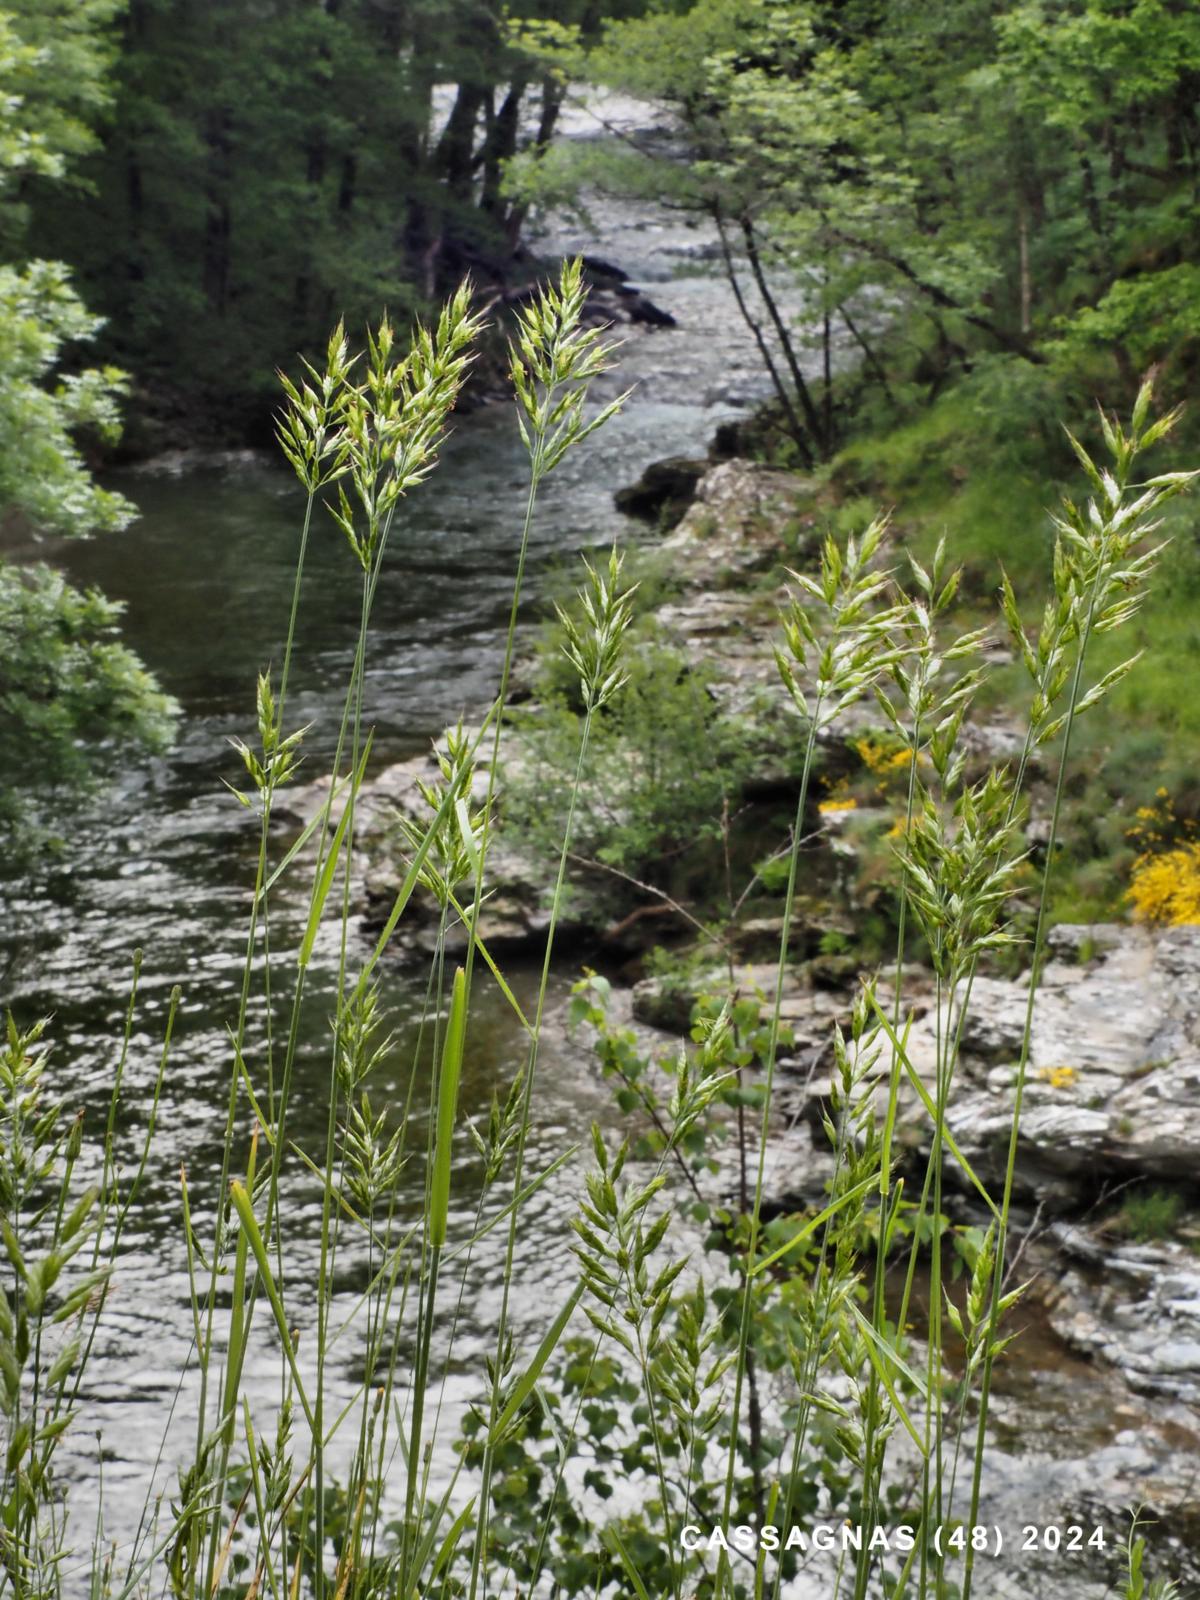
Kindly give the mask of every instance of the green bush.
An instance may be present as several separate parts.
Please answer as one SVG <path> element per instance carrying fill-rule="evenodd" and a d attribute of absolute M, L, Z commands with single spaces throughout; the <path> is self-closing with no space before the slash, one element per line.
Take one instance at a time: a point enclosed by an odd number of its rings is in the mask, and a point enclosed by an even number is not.
<path fill-rule="evenodd" d="M 1136 1190 L 1127 1195 L 1111 1223 L 1120 1233 L 1139 1243 L 1161 1242 L 1175 1236 L 1183 1211 L 1183 1201 L 1179 1192 L 1158 1188 Z"/>
<path fill-rule="evenodd" d="M 720 839 L 725 806 L 735 801 L 754 762 L 753 740 L 744 723 L 726 714 L 713 693 L 711 667 L 652 637 L 627 651 L 627 681 L 594 725 L 577 801 L 575 852 L 658 886 L 676 883 L 706 861 L 706 850 Z M 582 718 L 566 693 L 544 676 L 551 693 L 534 711 L 516 715 L 516 758 L 508 754 L 502 803 L 505 829 L 544 856 L 553 856 L 561 832 L 563 797 L 571 782 Z"/>

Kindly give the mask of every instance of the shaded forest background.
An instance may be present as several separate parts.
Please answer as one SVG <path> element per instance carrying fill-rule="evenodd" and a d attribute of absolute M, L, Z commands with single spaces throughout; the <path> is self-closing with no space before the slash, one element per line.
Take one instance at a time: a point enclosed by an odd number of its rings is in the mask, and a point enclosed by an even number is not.
<path fill-rule="evenodd" d="M 250 396 L 272 395 L 273 368 L 317 347 L 338 315 L 360 324 L 386 302 L 398 318 L 428 308 L 469 269 L 485 283 L 521 274 L 521 230 L 531 204 L 572 201 L 587 182 L 643 191 L 717 217 L 751 303 L 771 270 L 795 273 L 812 291 L 814 316 L 856 347 L 861 365 L 849 392 L 901 417 L 936 400 L 949 382 L 970 373 L 1004 417 L 1032 404 L 1040 420 L 1059 398 L 1040 377 L 1069 375 L 1089 399 L 1125 395 L 1148 364 L 1166 364 L 1166 382 L 1184 389 L 1192 375 L 1200 277 L 1195 251 L 1200 18 L 1188 0 L 818 4 L 768 0 L 502 6 L 491 0 L 144 0 L 75 7 L 29 1 L 13 10 L 31 41 L 55 54 L 53 91 L 69 108 L 73 73 L 87 48 L 95 55 L 88 81 L 75 84 L 78 114 L 93 125 L 90 151 L 78 140 L 66 180 L 32 174 L 25 186 L 29 252 L 69 262 L 92 308 L 109 319 L 101 348 L 127 365 L 152 404 L 204 405 L 236 433 Z M 553 140 L 564 97 L 587 82 L 617 86 L 667 110 L 681 131 L 668 159 L 616 139 L 602 152 Z M 753 304 L 806 450 L 824 456 L 866 419 L 831 417 L 821 372 L 795 356 L 803 337 L 768 305 Z"/>
<path fill-rule="evenodd" d="M 484 291 L 506 284 L 521 259 L 521 227 L 529 205 L 505 190 L 505 168 L 519 148 L 540 151 L 552 140 L 567 85 L 511 39 L 510 26 L 538 16 L 539 8 L 505 8 L 480 0 L 129 0 L 104 37 L 109 59 L 108 96 L 93 148 L 77 166 L 70 190 L 30 188 L 31 248 L 71 262 L 91 304 L 109 319 L 101 348 L 135 375 L 137 414 L 186 420 L 229 439 L 262 438 L 276 401 L 275 370 L 322 346 L 336 319 L 361 328 L 385 306 L 401 325 L 429 309 L 470 272 Z M 569 2 L 541 8 L 586 41 L 597 37 L 602 19 L 596 4 Z"/>

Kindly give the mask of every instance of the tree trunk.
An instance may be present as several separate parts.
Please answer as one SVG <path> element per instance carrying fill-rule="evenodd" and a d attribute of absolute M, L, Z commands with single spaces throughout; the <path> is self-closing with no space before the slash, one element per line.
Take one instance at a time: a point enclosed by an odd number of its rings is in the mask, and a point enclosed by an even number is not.
<path fill-rule="evenodd" d="M 486 97 L 483 88 L 473 84 L 459 84 L 450 115 L 438 145 L 435 157 L 436 169 L 451 196 L 458 201 L 470 201 L 473 184 L 475 131 Z"/>
<path fill-rule="evenodd" d="M 895 398 L 884 368 L 872 348 L 851 316 L 847 308 L 843 305 L 838 310 L 848 331 L 863 353 L 864 359 L 868 367 L 877 378 L 889 402 L 894 405 Z"/>
<path fill-rule="evenodd" d="M 520 113 L 528 80 L 520 74 L 513 81 L 492 121 L 482 155 L 482 181 L 480 208 L 484 214 L 502 224 L 504 219 L 504 208 L 501 192 L 503 164 L 516 153 Z"/>
<path fill-rule="evenodd" d="M 337 207 L 339 214 L 344 216 L 350 212 L 353 206 L 356 192 L 357 168 L 356 154 L 350 150 L 343 158 L 339 183 Z"/>
<path fill-rule="evenodd" d="M 219 316 L 224 316 L 229 302 L 232 219 L 230 204 L 231 160 L 231 116 L 227 110 L 219 109 L 211 112 L 206 120 L 205 140 L 208 152 L 205 182 L 206 209 L 202 253 L 202 289 L 211 309 Z"/>
<path fill-rule="evenodd" d="M 1032 291 L 1029 254 L 1029 224 L 1028 209 L 1023 197 L 1018 197 L 1018 240 L 1020 307 L 1020 329 L 1023 337 L 1028 337 L 1032 330 Z"/>
<path fill-rule="evenodd" d="M 779 403 L 787 420 L 789 434 L 800 452 L 804 465 L 811 470 L 815 463 L 814 453 L 807 434 L 797 414 L 791 397 L 774 360 L 761 326 L 750 311 L 740 284 L 719 206 L 714 205 L 710 211 L 717 228 L 727 277 L 742 317 L 755 339 Z"/>
<path fill-rule="evenodd" d="M 1046 357 L 1021 336 L 1013 336 L 993 320 L 977 312 L 970 311 L 938 285 L 926 282 L 904 258 L 871 240 L 837 229 L 832 236 L 851 247 L 890 265 L 904 277 L 935 306 L 958 313 L 969 324 L 988 334 L 1003 348 L 1035 364 L 1045 364 Z"/>
<path fill-rule="evenodd" d="M 548 147 L 551 141 L 565 94 L 565 88 L 548 74 L 542 79 L 539 123 L 533 146 L 534 150 L 540 153 Z M 502 219 L 510 250 L 515 250 L 519 242 L 521 230 L 528 212 L 528 204 L 516 203 L 507 208 Z"/>
<path fill-rule="evenodd" d="M 791 338 L 767 281 L 752 223 L 744 214 L 740 220 L 747 251 L 747 257 L 761 297 L 780 343 L 793 385 L 818 456 L 824 456 L 828 448 L 819 415 L 808 386 L 799 366 Z"/>
<path fill-rule="evenodd" d="M 1106 237 L 1106 230 L 1096 187 L 1094 170 L 1090 159 L 1086 152 L 1082 151 L 1079 154 L 1079 165 L 1082 177 L 1085 208 L 1091 228 L 1098 242 L 1103 242 Z"/>

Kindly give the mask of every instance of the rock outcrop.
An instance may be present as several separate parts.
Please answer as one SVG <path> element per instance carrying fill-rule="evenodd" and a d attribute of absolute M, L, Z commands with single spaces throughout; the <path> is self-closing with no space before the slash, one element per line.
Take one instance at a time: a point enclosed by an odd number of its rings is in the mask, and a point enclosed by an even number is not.
<path fill-rule="evenodd" d="M 1200 1170 L 1200 927 L 1150 929 L 1106 925 L 1056 928 L 1050 933 L 1050 954 L 1035 1001 L 1015 1176 L 1016 1196 L 1065 1212 L 1093 1202 L 1100 1193 L 1132 1178 L 1193 1185 Z M 1019 1057 L 1029 998 L 1027 977 L 1016 981 L 979 975 L 972 986 L 948 1115 L 950 1133 L 978 1176 L 999 1191 L 1006 1165 Z M 906 983 L 906 1001 L 915 1018 L 906 1054 L 932 1096 L 936 1082 L 937 1040 L 960 1020 L 936 1009 L 929 976 L 914 975 Z M 930 1116 L 907 1078 L 901 1086 L 898 1127 L 901 1140 L 916 1158 L 930 1145 Z M 806 1085 L 808 1121 L 818 1131 L 829 1079 L 819 1076 Z M 849 1001 L 843 994 L 838 1003 L 844 1017 Z"/>
<path fill-rule="evenodd" d="M 616 508 L 625 514 L 665 526 L 672 526 L 679 521 L 691 504 L 698 484 L 708 469 L 706 461 L 688 457 L 670 457 L 650 463 L 636 482 L 617 490 L 613 497 Z"/>
<path fill-rule="evenodd" d="M 1115 925 L 1055 927 L 1035 1002 L 1017 1161 L 1017 1196 L 1066 1211 L 1091 1203 L 1104 1190 L 1131 1179 L 1194 1185 L 1200 1172 L 1200 926 L 1155 930 Z M 999 1189 L 1007 1159 L 1017 1068 L 1029 999 L 1028 981 L 978 975 L 972 987 L 947 1121 L 956 1142 L 979 1176 Z M 802 967 L 784 983 L 782 1014 L 796 1042 L 783 1056 L 785 1094 L 794 1096 L 802 1074 L 807 1116 L 820 1143 L 820 1112 L 829 1090 L 827 1073 L 809 1071 L 835 1020 L 845 1021 L 851 1000 L 848 989 L 829 990 Z M 935 1082 L 939 1020 L 931 975 L 913 971 L 905 981 L 905 1001 L 915 1019 L 908 1043 L 908 1058 L 932 1095 Z M 705 978 L 702 973 L 683 988 L 649 978 L 635 987 L 634 1013 L 647 1023 L 681 1028 Z M 907 1081 L 901 1089 L 899 1130 L 905 1145 L 915 1155 L 928 1148 L 931 1118 Z M 742 994 L 760 994 L 765 1012 L 774 998 L 774 966 L 738 966 L 734 979 Z M 941 1031 L 958 1024 L 942 1008 Z M 727 976 L 713 971 L 710 985 L 727 984 Z"/>
<path fill-rule="evenodd" d="M 1130 1387 L 1138 1392 L 1172 1396 L 1193 1405 L 1200 1404 L 1200 1261 L 1192 1251 L 1177 1243 L 1112 1243 L 1076 1226 L 1058 1222 L 1048 1231 L 1060 1264 L 1040 1293 L 1054 1331 L 1074 1349 L 1118 1368 Z"/>
<path fill-rule="evenodd" d="M 418 784 L 436 785 L 442 778 L 433 750 L 386 766 L 364 786 L 357 811 L 360 856 L 355 875 L 360 886 L 359 903 L 367 927 L 384 923 L 408 868 L 407 844 L 398 822 L 401 817 L 423 825 L 431 819 Z M 510 847 L 498 832 L 488 847 L 487 893 L 480 921 L 481 936 L 489 948 L 501 954 L 541 945 L 549 922 L 546 869 L 527 855 Z M 436 947 L 440 912 L 432 893 L 418 887 L 393 938 L 392 954 L 403 960 L 426 960 Z M 288 810 L 300 820 L 307 821 L 328 795 L 328 778 L 289 795 Z M 460 923 L 447 929 L 446 953 L 456 959 L 466 950 L 466 933 Z M 573 913 L 559 925 L 565 939 L 580 933 L 579 916 Z M 486 797 L 486 773 L 478 773 L 472 802 L 478 807 Z"/>
<path fill-rule="evenodd" d="M 1200 1169 L 1200 926 L 1158 930 L 1106 925 L 1056 928 L 1050 935 L 1050 954 L 1035 998 L 1017 1164 L 1018 1190 L 1029 1197 L 1068 1206 L 1094 1197 L 1103 1186 L 1142 1174 L 1158 1180 L 1194 1182 Z M 1028 1002 L 1028 982 L 978 977 L 972 989 L 949 1125 L 967 1158 L 986 1181 L 1000 1179 L 1006 1162 L 1020 1046 Z M 932 1011 L 914 1026 L 909 1055 L 928 1084 L 934 1073 L 936 1019 Z M 914 1133 L 922 1124 L 910 1103 Z"/>

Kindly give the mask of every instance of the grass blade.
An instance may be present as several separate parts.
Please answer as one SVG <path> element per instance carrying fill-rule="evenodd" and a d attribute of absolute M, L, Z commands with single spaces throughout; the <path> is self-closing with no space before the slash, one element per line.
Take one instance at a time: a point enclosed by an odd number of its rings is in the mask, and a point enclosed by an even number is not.
<path fill-rule="evenodd" d="M 888 1019 L 872 995 L 870 1003 L 897 1053 L 913 1086 L 934 1123 L 936 1129 L 939 1122 L 936 1106 Z M 941 1135 L 954 1158 L 994 1215 L 999 1218 L 1000 1212 L 987 1190 L 961 1151 L 942 1116 L 941 1121 Z"/>
<path fill-rule="evenodd" d="M 520 1005 L 497 964 L 473 926 L 468 914 L 463 908 L 452 891 L 448 891 L 449 903 L 457 914 L 504 996 L 526 1032 L 531 1034 L 533 1030 Z"/>
<path fill-rule="evenodd" d="M 875 1185 L 874 1177 L 867 1179 L 850 1189 L 808 1221 L 790 1241 L 756 1263 L 750 1271 L 751 1278 L 773 1265 L 806 1239 L 824 1222 L 833 1216 L 850 1201 Z"/>
<path fill-rule="evenodd" d="M 544 1337 L 529 1366 L 515 1386 L 491 1433 L 492 1442 L 497 1441 L 531 1392 L 546 1364 L 560 1340 L 565 1329 L 583 1294 L 583 1284 L 579 1283 L 567 1300 Z"/>
<path fill-rule="evenodd" d="M 354 799 L 362 783 L 371 748 L 373 733 L 367 737 L 360 765 L 354 776 L 352 789 L 332 839 L 315 888 L 310 906 L 308 923 L 299 953 L 298 964 L 301 969 L 306 967 L 311 956 L 324 906 L 337 866 L 343 841 L 353 810 Z"/>
<path fill-rule="evenodd" d="M 631 1557 L 615 1527 L 610 1524 L 604 1531 L 603 1538 L 612 1553 L 616 1555 L 624 1568 L 638 1600 L 650 1600 L 649 1594 L 634 1565 Z"/>
<path fill-rule="evenodd" d="M 923 1457 L 928 1459 L 928 1450 L 901 1401 L 895 1388 L 889 1364 L 898 1369 L 924 1397 L 924 1386 L 896 1351 L 882 1341 L 874 1328 L 857 1307 L 851 1304 L 850 1308 L 855 1320 L 866 1337 L 868 1358 L 884 1386 L 895 1409 L 910 1436 Z"/>
<path fill-rule="evenodd" d="M 248 1193 L 240 1181 L 234 1180 L 230 1187 L 231 1200 L 253 1254 L 273 1312 L 283 1348 L 309 1427 L 315 1430 L 315 1420 L 295 1358 L 292 1336 L 288 1325 L 285 1311 L 272 1272 L 266 1249 Z"/>
<path fill-rule="evenodd" d="M 449 787 L 422 840 L 413 857 L 375 947 L 360 976 L 356 988 L 356 997 L 360 998 L 365 991 L 372 971 L 386 949 L 417 884 L 427 856 L 439 829 L 453 807 L 455 792 L 453 787 Z"/>
<path fill-rule="evenodd" d="M 454 976 L 449 1020 L 443 1052 L 438 1091 L 437 1123 L 433 1170 L 430 1188 L 430 1240 L 433 1247 L 439 1249 L 445 1245 L 452 1160 L 452 1143 L 465 1037 L 466 1015 L 466 987 L 464 971 L 460 966 Z"/>

